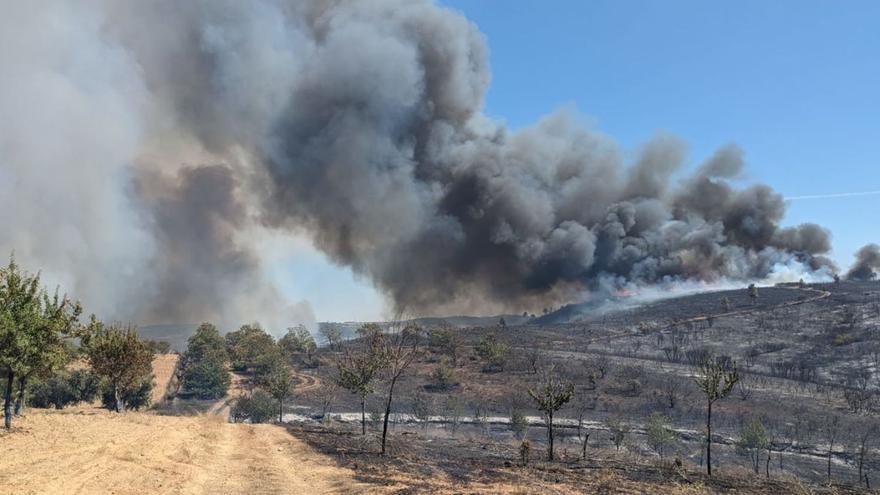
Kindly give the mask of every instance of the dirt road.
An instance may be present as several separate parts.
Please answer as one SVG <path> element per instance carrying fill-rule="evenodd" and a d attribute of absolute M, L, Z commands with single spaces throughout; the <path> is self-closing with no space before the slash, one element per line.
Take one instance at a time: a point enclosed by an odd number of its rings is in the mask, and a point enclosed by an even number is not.
<path fill-rule="evenodd" d="M 209 416 L 175 417 L 133 412 L 117 415 L 94 408 L 74 408 L 62 411 L 30 410 L 12 433 L 0 433 L 0 447 L 5 452 L 0 458 L 0 483 L 4 493 L 27 494 L 63 493 L 70 494 L 219 494 L 285 494 L 379 493 L 377 489 L 355 482 L 352 470 L 337 467 L 332 459 L 319 454 L 277 425 L 229 424 L 223 418 Z"/>

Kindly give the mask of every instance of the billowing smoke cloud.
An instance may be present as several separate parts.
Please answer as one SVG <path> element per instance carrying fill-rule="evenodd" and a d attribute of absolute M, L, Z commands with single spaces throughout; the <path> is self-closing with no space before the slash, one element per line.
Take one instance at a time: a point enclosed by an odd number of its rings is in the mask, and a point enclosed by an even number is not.
<path fill-rule="evenodd" d="M 27 17 L 37 7 L 19 5 L 3 20 L 1 62 L 17 62 L 33 80 L 2 80 L 2 103 L 26 124 L 3 122 L 13 133 L 0 143 L 0 175 L 22 182 L 16 204 L 36 204 L 29 219 L 16 219 L 0 246 L 18 246 L 35 233 L 34 222 L 54 226 L 21 249 L 83 285 L 99 271 L 103 298 L 137 302 L 135 314 L 151 318 L 199 319 L 215 311 L 272 306 L 280 299 L 262 275 L 261 256 L 246 235 L 256 229 L 307 233 L 331 259 L 369 278 L 400 309 L 422 312 L 522 310 L 564 301 L 603 286 L 663 281 L 764 278 L 780 264 L 801 264 L 805 270 L 828 270 L 829 232 L 813 224 L 783 229 L 784 198 L 766 186 L 732 187 L 745 166 L 741 149 L 725 146 L 688 177 L 680 178 L 687 157 L 684 143 L 662 134 L 644 145 L 633 163 L 625 163 L 614 141 L 581 125 L 570 113 L 556 112 L 516 132 L 487 118 L 481 110 L 490 78 L 486 42 L 475 26 L 461 16 L 425 0 L 307 1 L 158 0 L 150 2 L 90 2 L 75 11 L 61 3 Z M 84 238 L 78 251 L 61 239 Z M 59 200 L 57 219 L 45 199 Z M 63 88 L 43 88 L 55 76 Z"/>
<path fill-rule="evenodd" d="M 863 246 L 856 254 L 856 262 L 850 269 L 846 275 L 846 278 L 852 280 L 867 281 L 875 279 L 880 271 L 880 245 L 874 243 Z"/>

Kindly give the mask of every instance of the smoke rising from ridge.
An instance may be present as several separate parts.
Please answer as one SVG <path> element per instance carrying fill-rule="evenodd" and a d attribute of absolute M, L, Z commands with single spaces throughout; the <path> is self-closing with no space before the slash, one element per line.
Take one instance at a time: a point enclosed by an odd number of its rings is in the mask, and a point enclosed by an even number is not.
<path fill-rule="evenodd" d="M 857 251 L 855 263 L 846 274 L 846 278 L 852 280 L 868 281 L 876 278 L 880 272 L 880 245 L 871 243 L 864 246 Z"/>
<path fill-rule="evenodd" d="M 486 40 L 463 16 L 424 0 L 338 1 L 156 1 L 150 2 L 88 2 L 76 9 L 57 3 L 13 7 L 0 26 L 0 62 L 14 68 L 15 77 L 0 79 L 0 110 L 17 117 L 0 124 L 0 175 L 7 232 L 0 234 L 0 248 L 14 248 L 71 283 L 66 287 L 113 314 L 156 321 L 201 320 L 219 313 L 244 322 L 287 304 L 265 278 L 262 256 L 248 237 L 255 231 L 306 233 L 331 260 L 369 278 L 399 308 L 421 313 L 532 310 L 608 286 L 663 281 L 765 278 L 779 265 L 795 263 L 807 270 L 829 270 L 830 233 L 813 224 L 781 229 L 785 199 L 767 186 L 733 187 L 744 168 L 743 152 L 733 144 L 720 149 L 688 177 L 681 179 L 687 147 L 675 137 L 659 135 L 643 146 L 633 163 L 626 163 L 613 140 L 580 124 L 570 112 L 552 112 L 534 125 L 515 131 L 486 117 L 481 110 L 490 79 Z M 13 205 L 33 205 L 23 214 Z"/>

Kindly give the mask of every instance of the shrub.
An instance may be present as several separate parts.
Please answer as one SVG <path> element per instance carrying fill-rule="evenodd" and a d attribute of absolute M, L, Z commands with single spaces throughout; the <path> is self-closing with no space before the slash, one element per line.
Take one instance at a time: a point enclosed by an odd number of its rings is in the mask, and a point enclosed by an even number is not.
<path fill-rule="evenodd" d="M 512 409 L 510 416 L 510 425 L 511 429 L 517 438 L 521 440 L 525 438 L 529 425 L 526 417 L 519 409 Z"/>
<path fill-rule="evenodd" d="M 66 376 L 59 374 L 55 374 L 44 381 L 35 383 L 31 386 L 28 400 L 29 406 L 40 408 L 48 408 L 53 407 L 57 409 L 61 409 L 66 406 L 75 402 L 75 396 L 73 391 Z"/>
<path fill-rule="evenodd" d="M 44 381 L 34 383 L 29 387 L 28 396 L 28 403 L 31 407 L 44 408 L 54 407 L 58 409 L 83 402 L 91 402 L 97 395 L 99 382 L 97 376 L 89 370 L 82 369 L 71 372 L 62 371 L 54 374 Z"/>
<path fill-rule="evenodd" d="M 152 376 L 149 376 L 131 386 L 121 389 L 120 396 L 126 410 L 138 410 L 149 407 L 151 403 L 151 394 L 154 386 Z M 101 394 L 102 405 L 109 410 L 116 411 L 116 403 L 113 388 L 109 382 L 105 380 L 101 384 L 100 388 Z"/>
<path fill-rule="evenodd" d="M 251 396 L 242 396 L 235 401 L 231 410 L 231 416 L 234 422 L 266 423 L 275 417 L 276 413 L 276 403 L 272 396 L 265 392 L 257 389 Z"/>
<path fill-rule="evenodd" d="M 429 384 L 429 388 L 442 391 L 450 389 L 458 385 L 457 375 L 454 369 L 443 364 L 439 364 L 431 373 L 431 383 Z"/>
<path fill-rule="evenodd" d="M 500 340 L 493 334 L 488 334 L 482 338 L 475 348 L 477 355 L 485 361 L 484 371 L 503 371 L 505 365 L 510 353 L 510 345 Z"/>

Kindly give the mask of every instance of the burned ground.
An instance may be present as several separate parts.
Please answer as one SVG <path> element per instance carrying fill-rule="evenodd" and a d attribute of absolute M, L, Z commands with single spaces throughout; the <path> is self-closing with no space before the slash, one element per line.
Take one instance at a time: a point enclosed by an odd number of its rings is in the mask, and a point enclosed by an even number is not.
<path fill-rule="evenodd" d="M 793 476 L 814 484 L 826 481 L 829 433 L 827 423 L 838 417 L 831 457 L 832 481 L 858 486 L 859 433 L 877 428 L 878 361 L 880 354 L 880 283 L 846 283 L 760 288 L 757 300 L 752 300 L 745 289 L 694 295 L 597 315 L 584 315 L 580 321 L 565 324 L 468 327 L 455 330 L 462 343 L 461 358 L 455 367 L 441 349 L 430 346 L 404 378 L 396 395 L 397 435 L 391 443 L 412 446 L 416 435 L 425 445 L 426 457 L 436 445 L 444 452 L 469 452 L 461 462 L 515 462 L 518 443 L 508 424 L 512 409 L 531 417 L 527 437 L 540 457 L 545 435 L 541 419 L 525 392 L 537 384 L 541 371 L 550 367 L 576 386 L 575 397 L 557 416 L 562 419 L 559 446 L 570 458 L 580 453 L 581 439 L 589 431 L 587 463 L 616 452 L 606 424 L 617 419 L 631 428 L 621 450 L 644 460 L 657 457 L 647 446 L 643 428 L 652 413 L 668 417 L 679 438 L 673 452 L 691 471 L 703 464 L 704 401 L 692 381 L 697 365 L 706 355 L 725 356 L 736 362 L 743 378 L 731 396 L 715 405 L 713 458 L 722 469 L 746 470 L 749 462 L 736 445 L 742 426 L 753 420 L 761 420 L 771 440 L 770 478 Z M 299 395 L 289 409 L 290 418 L 319 417 L 329 401 L 331 410 L 324 420 L 330 429 L 348 429 L 357 419 L 358 399 L 343 391 L 332 392 L 334 351 L 322 349 L 318 367 L 302 371 L 321 385 Z M 472 350 L 489 333 L 510 345 L 511 353 L 502 369 L 489 371 Z M 415 397 L 430 408 L 427 428 L 413 418 Z M 867 448 L 863 468 L 869 477 L 878 466 L 874 448 Z M 451 383 L 437 384 L 435 373 L 439 367 L 453 369 Z M 347 436 L 309 434 L 316 446 L 331 438 L 338 443 Z M 368 411 L 379 412 L 382 390 L 368 400 Z M 351 456 L 358 448 L 341 445 Z"/>

